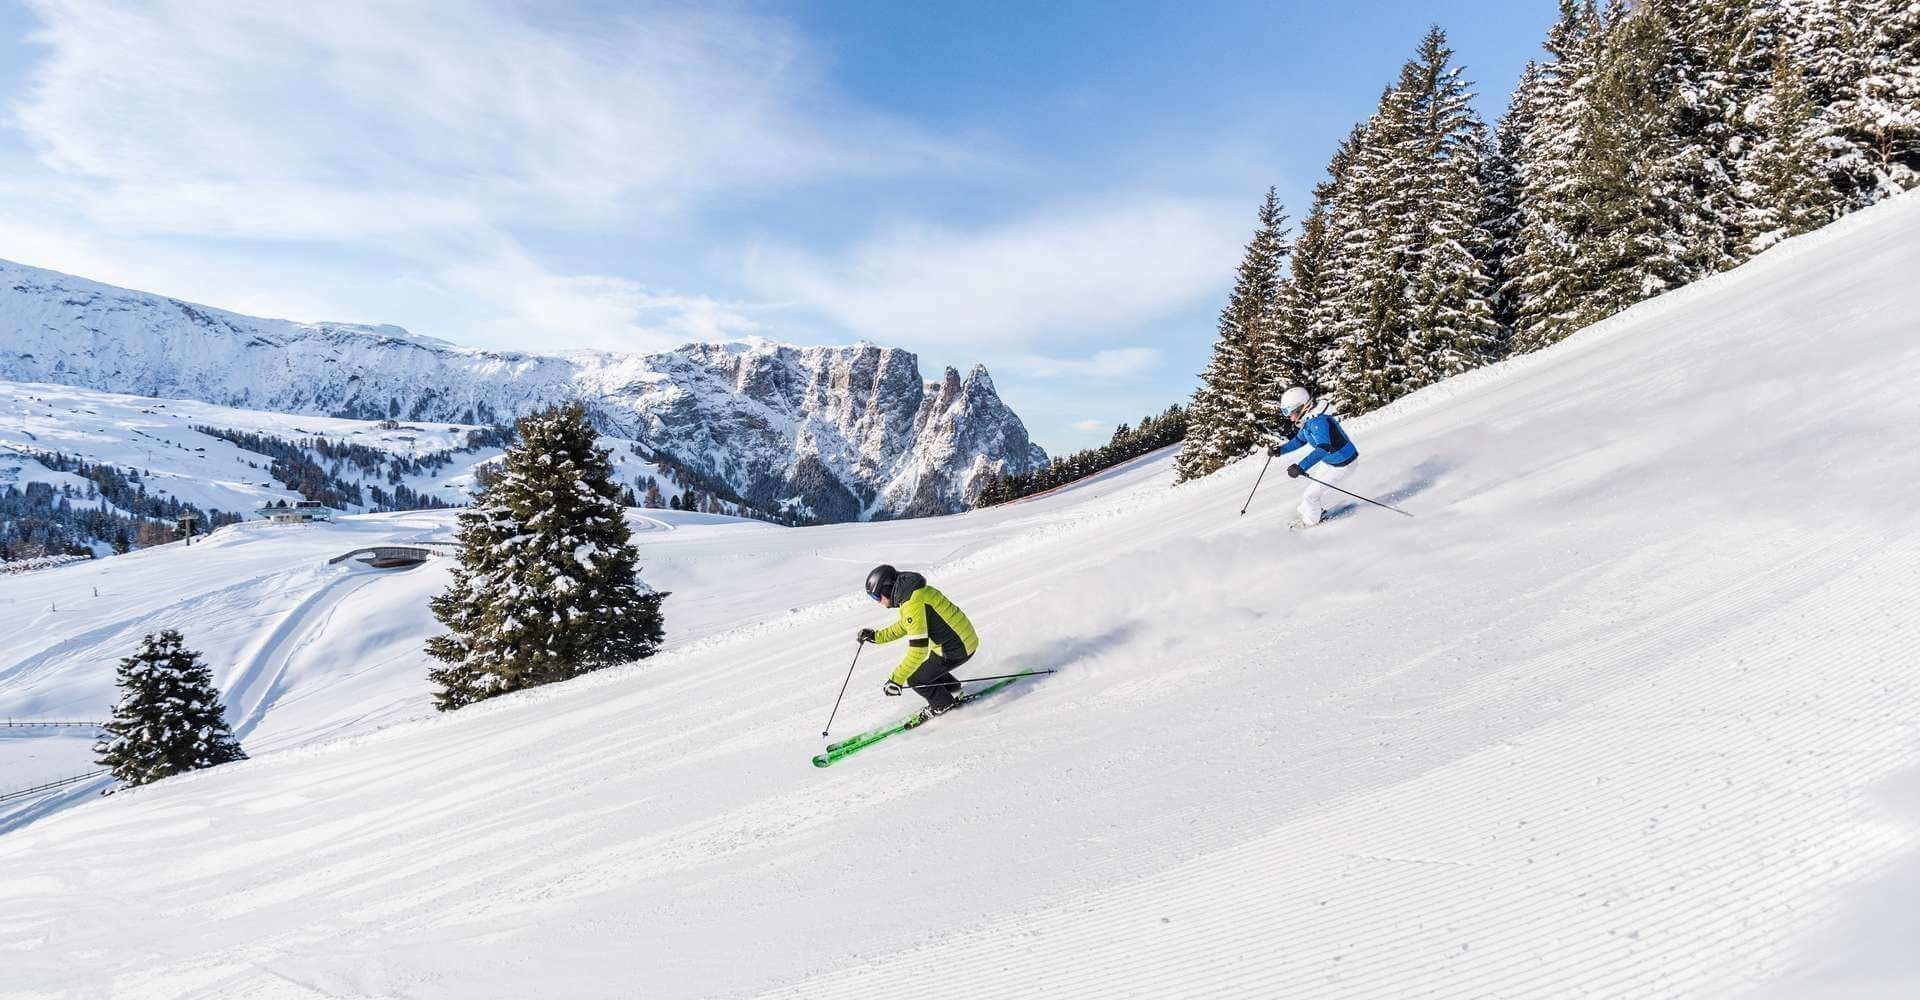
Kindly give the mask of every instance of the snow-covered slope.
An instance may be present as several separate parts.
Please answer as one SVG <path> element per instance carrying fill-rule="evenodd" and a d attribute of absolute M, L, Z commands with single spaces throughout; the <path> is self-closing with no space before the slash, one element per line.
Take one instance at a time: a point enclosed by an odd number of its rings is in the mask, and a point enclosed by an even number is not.
<path fill-rule="evenodd" d="M 50 456 L 105 466 L 139 477 L 139 485 L 151 496 L 176 500 L 203 510 L 250 516 L 260 504 L 301 499 L 274 470 L 274 456 L 241 446 L 251 434 L 301 448 L 302 454 L 358 499 L 329 499 L 336 509 L 348 512 L 410 508 L 416 504 L 396 502 L 401 491 L 446 503 L 465 504 L 476 486 L 475 470 L 502 454 L 489 427 L 394 420 L 370 421 L 230 408 L 191 400 L 147 398 L 51 384 L 0 382 L 0 490 L 38 482 L 75 493 L 71 504 L 81 509 L 101 502 L 81 475 L 48 467 Z M 617 481 L 643 496 L 646 482 L 656 482 L 667 496 L 679 496 L 692 486 L 644 457 L 636 441 L 603 436 Z M 337 456 L 353 449 L 367 464 L 327 456 L 310 445 L 323 439 Z M 95 541 L 100 554 L 108 551 L 104 542 Z"/>
<path fill-rule="evenodd" d="M 705 624 L 643 664 L 334 742 L 302 746 L 74 808 L 0 837 L 0 940 L 14 991 L 146 997 L 1210 997 L 1912 996 L 1920 979 L 1909 940 L 1916 862 L 1920 631 L 1920 455 L 1906 445 L 1918 410 L 1920 198 L 1908 195 L 1774 250 L 1744 268 L 1652 302 L 1546 352 L 1447 382 L 1349 426 L 1364 456 L 1348 485 L 1416 511 L 1412 520 L 1366 508 L 1302 534 L 1284 529 L 1290 489 L 1270 476 L 1248 517 L 1237 516 L 1258 463 L 1173 489 L 1166 457 L 1027 503 L 946 519 L 642 541 L 649 580 L 674 590 L 667 616 Z M 1040 665 L 1060 670 L 821 771 L 807 762 L 861 626 L 884 620 L 854 589 L 871 561 L 920 567 L 970 612 L 986 643 L 970 673 Z M 894 648 L 863 655 L 836 732 L 895 717 L 904 707 L 876 691 Z M 44 571 L 32 596 L 80 599 L 94 565 Z"/>
<path fill-rule="evenodd" d="M 450 502 L 464 502 L 469 494 L 472 466 L 500 455 L 499 448 L 466 450 L 469 425 L 411 423 L 385 429 L 375 422 L 243 410 L 178 399 L 164 400 L 71 388 L 66 385 L 0 382 L 0 486 L 41 480 L 66 486 L 79 478 L 47 470 L 29 455 L 52 453 L 140 472 L 148 491 L 208 509 L 250 513 L 259 503 L 301 498 L 270 476 L 270 458 L 195 429 L 205 427 L 266 435 L 293 442 L 319 437 L 341 445 L 359 445 L 396 457 L 418 459 L 440 452 L 462 452 L 438 474 L 402 479 L 414 490 Z M 343 477 L 391 487 L 386 476 L 372 477 L 345 467 Z"/>
<path fill-rule="evenodd" d="M 258 319 L 0 260 L 0 378 L 289 413 L 467 423 L 499 423 L 557 401 L 586 400 L 603 432 L 637 441 L 767 509 L 794 498 L 824 521 L 948 512 L 963 507 L 984 470 L 1030 470 L 1046 461 L 1016 415 L 1000 400 L 984 367 L 923 383 L 914 354 L 870 345 L 800 348 L 763 341 L 693 345 L 656 355 L 581 353 L 553 356 L 468 350 L 393 327 Z"/>

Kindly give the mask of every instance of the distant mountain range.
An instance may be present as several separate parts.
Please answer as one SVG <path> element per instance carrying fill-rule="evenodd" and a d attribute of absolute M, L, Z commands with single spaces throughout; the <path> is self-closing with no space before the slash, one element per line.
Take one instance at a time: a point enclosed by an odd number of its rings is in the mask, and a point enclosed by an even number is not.
<path fill-rule="evenodd" d="M 476 424 L 503 423 L 551 403 L 584 400 L 604 432 L 635 441 L 682 480 L 707 481 L 761 508 L 796 507 L 818 520 L 841 521 L 948 513 L 967 507 L 987 473 L 1029 471 L 1048 462 L 1015 413 L 999 398 L 984 366 L 924 382 L 915 354 L 877 346 L 799 347 L 764 341 L 691 345 L 655 355 L 579 352 L 548 355 L 467 349 L 390 326 L 296 322 L 251 317 L 0 260 L 0 379 L 58 384 L 151 397 L 196 400 L 223 406 L 360 419 L 398 419 Z"/>

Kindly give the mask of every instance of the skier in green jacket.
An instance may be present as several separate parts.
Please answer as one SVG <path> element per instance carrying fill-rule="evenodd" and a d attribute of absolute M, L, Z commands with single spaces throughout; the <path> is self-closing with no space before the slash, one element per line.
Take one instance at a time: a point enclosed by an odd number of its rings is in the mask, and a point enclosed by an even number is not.
<path fill-rule="evenodd" d="M 909 649 L 884 686 L 885 695 L 897 696 L 910 686 L 927 700 L 930 715 L 939 715 L 958 705 L 962 687 L 951 671 L 966 662 L 978 650 L 979 638 L 967 617 L 942 593 L 929 585 L 920 573 L 898 571 L 890 565 L 881 565 L 869 572 L 865 589 L 870 598 L 885 607 L 899 609 L 898 621 L 882 630 L 860 629 L 859 642 L 889 643 L 905 637 Z"/>

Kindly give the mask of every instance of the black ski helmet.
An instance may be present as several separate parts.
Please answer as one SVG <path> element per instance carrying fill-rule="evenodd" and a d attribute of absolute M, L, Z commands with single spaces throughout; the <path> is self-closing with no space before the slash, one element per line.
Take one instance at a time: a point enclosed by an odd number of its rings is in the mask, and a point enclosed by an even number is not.
<path fill-rule="evenodd" d="M 865 589 L 868 596 L 875 599 L 891 594 L 898 576 L 898 571 L 891 565 L 882 564 L 874 568 L 867 576 Z"/>

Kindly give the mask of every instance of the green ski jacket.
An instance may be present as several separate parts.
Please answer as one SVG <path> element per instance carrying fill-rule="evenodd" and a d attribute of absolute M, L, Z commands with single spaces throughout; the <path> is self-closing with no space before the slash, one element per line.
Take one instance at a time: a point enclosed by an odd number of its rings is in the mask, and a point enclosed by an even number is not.
<path fill-rule="evenodd" d="M 935 651 L 947 659 L 958 660 L 970 656 L 979 648 L 979 637 L 965 614 L 942 593 L 928 584 L 919 573 L 902 572 L 897 579 L 892 596 L 899 612 L 898 620 L 892 625 L 875 633 L 873 642 L 885 644 L 905 637 L 910 648 L 890 677 L 895 684 L 906 685 L 918 667 Z"/>

